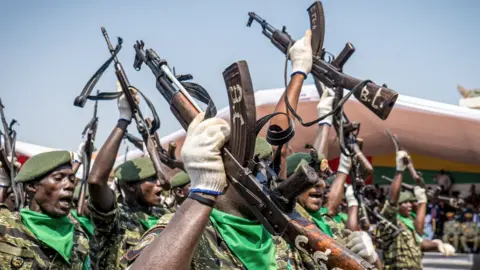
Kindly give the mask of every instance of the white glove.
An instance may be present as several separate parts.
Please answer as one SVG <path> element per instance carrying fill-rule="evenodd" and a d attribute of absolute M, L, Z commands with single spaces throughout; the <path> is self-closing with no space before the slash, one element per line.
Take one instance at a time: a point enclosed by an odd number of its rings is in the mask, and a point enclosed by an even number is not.
<path fill-rule="evenodd" d="M 415 186 L 414 190 L 414 194 L 418 203 L 425 203 L 427 202 L 427 198 L 426 194 L 425 189 L 422 188 L 418 186 Z"/>
<path fill-rule="evenodd" d="M 16 155 L 13 159 L 14 166 L 18 169 L 16 170 L 21 169 L 19 168 L 23 165 L 19 162 L 18 161 Z M 10 154 L 8 157 L 7 155 L 7 159 L 8 161 L 12 160 L 12 156 Z"/>
<path fill-rule="evenodd" d="M 347 234 L 347 242 L 346 247 L 364 259 L 371 264 L 378 260 L 378 255 L 375 250 L 372 241 L 370 237 L 366 232 L 362 231 L 358 231 L 352 232 L 348 230 L 344 230 L 344 233 Z"/>
<path fill-rule="evenodd" d="M 402 172 L 405 170 L 408 164 L 405 164 L 403 160 L 405 157 L 409 159 L 411 159 L 410 158 L 407 152 L 403 150 L 401 150 L 396 153 L 396 170 Z"/>
<path fill-rule="evenodd" d="M 340 159 L 340 163 L 337 171 L 348 175 L 350 171 L 352 164 L 351 158 L 342 154 L 341 153 Z"/>
<path fill-rule="evenodd" d="M 355 197 L 354 194 L 353 187 L 350 185 L 348 185 L 346 190 L 345 193 L 345 197 L 347 202 L 347 206 L 349 207 L 354 206 L 358 206 L 358 202 Z"/>
<path fill-rule="evenodd" d="M 81 142 L 79 145 L 76 153 L 74 153 L 74 162 L 81 163 L 82 163 L 85 153 L 85 147 L 86 143 L 85 142 Z"/>
<path fill-rule="evenodd" d="M 328 90 L 327 92 L 325 88 L 324 94 L 321 98 L 317 106 L 317 113 L 319 118 L 324 116 L 331 112 L 332 110 L 332 106 L 334 97 L 330 96 L 328 96 Z M 319 124 L 327 124 L 331 126 L 332 124 L 333 116 L 331 115 L 329 116 L 323 120 L 319 121 Z"/>
<path fill-rule="evenodd" d="M 143 149 L 144 157 L 150 157 L 149 153 L 148 152 L 147 147 L 145 143 L 146 142 L 141 143 L 143 144 Z"/>
<path fill-rule="evenodd" d="M 446 256 L 450 256 L 455 255 L 456 250 L 455 249 L 452 245 L 447 243 L 443 243 L 441 240 L 437 239 L 436 239 L 432 241 L 438 243 L 438 248 L 439 252 L 440 252 Z"/>
<path fill-rule="evenodd" d="M 313 59 L 312 53 L 311 42 L 312 33 L 310 29 L 306 31 L 305 36 L 295 42 L 295 44 L 290 48 L 289 53 L 292 64 L 292 75 L 299 72 L 304 73 L 305 77 L 311 72 Z"/>
<path fill-rule="evenodd" d="M 228 139 L 230 134 L 230 127 L 226 121 L 217 117 L 208 119 L 204 121 L 204 113 L 201 113 L 192 121 L 188 129 L 185 141 L 181 150 L 181 156 L 184 163 L 185 169 L 190 177 L 191 181 L 190 192 L 200 192 L 215 195 L 221 195 L 227 185 L 227 178 L 223 162 L 220 151 Z"/>
<path fill-rule="evenodd" d="M 117 99 L 117 104 L 119 112 L 119 119 L 123 119 L 130 122 L 132 119 L 132 114 L 130 106 L 124 94 L 123 94 Z M 130 86 L 130 90 L 137 104 L 138 104 L 138 94 L 135 88 L 131 87 Z M 117 81 L 116 85 L 117 91 L 118 92 L 122 92 L 122 88 L 119 82 Z"/>

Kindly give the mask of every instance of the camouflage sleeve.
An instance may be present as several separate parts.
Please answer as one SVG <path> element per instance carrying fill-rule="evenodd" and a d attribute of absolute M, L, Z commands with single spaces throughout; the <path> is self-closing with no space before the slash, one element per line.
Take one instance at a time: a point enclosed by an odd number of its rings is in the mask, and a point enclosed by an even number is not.
<path fill-rule="evenodd" d="M 88 200 L 88 207 L 90 211 L 91 215 L 92 222 L 94 223 L 95 234 L 98 232 L 105 234 L 109 234 L 114 228 L 117 225 L 119 217 L 119 209 L 116 200 L 114 202 L 113 210 L 106 213 L 101 212 L 94 207 L 90 200 Z"/>
<path fill-rule="evenodd" d="M 381 215 L 385 217 L 386 219 L 394 224 L 397 224 L 397 219 L 398 207 L 396 207 L 390 204 L 391 203 L 387 200 L 386 199 L 385 204 L 381 212 Z"/>
<path fill-rule="evenodd" d="M 154 227 L 153 227 L 146 232 L 145 233 L 138 244 L 127 251 L 121 261 L 128 265 L 133 264 L 136 259 L 146 247 L 152 243 L 165 228 L 173 217 L 174 214 L 166 214 L 159 219 Z"/>

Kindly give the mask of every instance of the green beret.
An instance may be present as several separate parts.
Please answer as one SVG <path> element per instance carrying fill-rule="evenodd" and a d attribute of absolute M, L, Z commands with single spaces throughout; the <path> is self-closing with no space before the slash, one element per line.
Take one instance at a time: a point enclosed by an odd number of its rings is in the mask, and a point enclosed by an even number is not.
<path fill-rule="evenodd" d="M 126 162 L 119 166 L 115 171 L 115 176 L 119 182 L 132 182 L 145 180 L 156 176 L 156 172 L 153 165 L 152 160 L 148 157 L 140 157 L 142 158 L 137 158 Z"/>
<path fill-rule="evenodd" d="M 255 155 L 257 155 L 258 154 L 260 159 L 271 159 L 273 151 L 273 149 L 271 145 L 263 138 L 259 137 L 256 138 L 255 151 Z"/>
<path fill-rule="evenodd" d="M 187 185 L 189 182 L 190 184 L 190 179 L 187 173 L 186 173 L 182 171 L 173 176 L 170 182 L 170 184 L 171 188 L 180 187 Z"/>
<path fill-rule="evenodd" d="M 50 152 L 46 152 L 32 156 L 25 162 L 20 171 L 13 181 L 18 182 L 27 182 L 35 180 L 46 175 L 51 172 L 58 167 L 67 164 L 71 164 L 72 158 L 70 152 L 66 151 L 52 151 Z"/>
<path fill-rule="evenodd" d="M 415 202 L 416 200 L 415 196 L 410 192 L 408 191 L 404 191 L 400 193 L 400 195 L 398 203 L 401 204 L 401 203 L 409 201 L 410 202 Z"/>
<path fill-rule="evenodd" d="M 288 177 L 293 174 L 296 170 L 298 168 L 303 164 L 302 161 L 304 161 L 308 163 L 312 160 L 312 156 L 308 153 L 301 152 L 297 152 L 287 157 L 287 177 Z M 321 163 L 325 158 L 324 155 L 320 153 L 316 153 L 318 154 L 318 159 Z M 320 165 L 319 168 L 315 168 L 313 169 L 320 170 Z M 326 163 L 326 166 L 328 166 L 328 163 Z"/>

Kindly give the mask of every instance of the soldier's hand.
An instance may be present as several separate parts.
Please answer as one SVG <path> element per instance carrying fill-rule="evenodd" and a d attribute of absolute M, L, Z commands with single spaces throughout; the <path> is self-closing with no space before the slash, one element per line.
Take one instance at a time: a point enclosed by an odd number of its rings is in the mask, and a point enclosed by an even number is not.
<path fill-rule="evenodd" d="M 191 185 L 190 192 L 199 192 L 214 195 L 221 195 L 227 185 L 227 178 L 220 150 L 228 140 L 230 133 L 230 127 L 226 121 L 220 118 L 216 117 L 204 120 L 204 113 L 200 113 L 189 125 L 185 141 L 181 150 L 181 156 L 184 163 L 185 169 L 190 177 L 191 181 Z"/>
<path fill-rule="evenodd" d="M 352 232 L 346 229 L 342 232 L 347 235 L 347 242 L 346 247 L 350 249 L 353 252 L 357 254 L 371 264 L 375 263 L 378 259 L 378 255 L 376 252 L 371 239 L 367 232 L 362 231 L 358 231 Z"/>
<path fill-rule="evenodd" d="M 349 184 L 345 192 L 345 197 L 347 202 L 347 206 L 349 207 L 354 206 L 358 206 L 358 202 L 354 195 L 353 187 L 350 185 Z"/>
<path fill-rule="evenodd" d="M 334 97 L 333 96 L 329 96 L 328 93 L 327 89 L 325 89 L 321 98 L 317 106 L 317 113 L 319 118 L 324 116 L 331 112 L 332 110 L 332 106 Z M 330 115 L 323 120 L 319 122 L 320 126 L 322 124 L 327 124 L 331 126 L 332 125 L 333 117 L 334 116 Z"/>
<path fill-rule="evenodd" d="M 305 75 L 305 77 L 311 72 L 313 60 L 311 44 L 312 33 L 309 28 L 306 32 L 305 36 L 295 42 L 295 44 L 290 48 L 289 53 L 292 64 L 292 75 L 296 73 L 301 73 Z"/>
<path fill-rule="evenodd" d="M 426 194 L 425 189 L 422 188 L 418 186 L 415 186 L 414 190 L 414 194 L 416 198 L 418 203 L 425 203 L 427 202 L 427 198 Z"/>
<path fill-rule="evenodd" d="M 82 141 L 79 145 L 77 150 L 74 154 L 74 162 L 81 163 L 83 162 L 83 159 L 85 155 L 85 147 L 86 143 Z"/>
<path fill-rule="evenodd" d="M 407 152 L 403 150 L 401 150 L 396 153 L 396 170 L 400 172 L 401 172 L 405 171 L 406 167 L 407 167 L 408 163 L 405 163 L 405 159 L 409 160 L 410 158 Z"/>
<path fill-rule="evenodd" d="M 432 241 L 438 243 L 438 248 L 439 252 L 440 252 L 446 256 L 450 256 L 455 255 L 456 250 L 455 249 L 452 245 L 447 243 L 443 243 L 441 240 L 437 239 L 436 239 Z"/>
<path fill-rule="evenodd" d="M 123 119 L 129 121 L 129 123 L 132 119 L 132 112 L 130 106 L 126 97 L 123 93 L 118 99 L 117 104 L 119 112 L 119 119 Z M 130 91 L 137 105 L 139 103 L 139 99 L 137 90 L 134 87 L 130 87 Z M 123 92 L 120 84 L 117 80 L 116 86 L 117 92 Z"/>

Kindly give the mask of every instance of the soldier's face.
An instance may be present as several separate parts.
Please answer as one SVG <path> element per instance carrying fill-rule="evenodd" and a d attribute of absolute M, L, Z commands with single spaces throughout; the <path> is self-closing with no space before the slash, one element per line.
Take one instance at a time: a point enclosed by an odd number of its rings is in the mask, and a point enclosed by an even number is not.
<path fill-rule="evenodd" d="M 141 199 L 145 205 L 150 206 L 160 206 L 161 204 L 161 197 L 162 189 L 160 185 L 160 180 L 159 182 L 157 179 L 155 179 L 144 181 L 140 184 L 141 195 Z"/>
<path fill-rule="evenodd" d="M 400 204 L 399 212 L 402 216 L 407 217 L 409 216 L 412 209 L 412 203 L 407 201 L 408 202 L 402 202 L 404 203 Z"/>
<path fill-rule="evenodd" d="M 326 185 L 323 179 L 320 179 L 318 183 L 315 186 L 304 192 L 297 198 L 298 202 L 302 207 L 311 212 L 315 212 L 319 210 L 320 210 L 321 207 L 323 202 L 325 187 L 326 189 Z"/>
<path fill-rule="evenodd" d="M 59 167 L 40 181 L 33 185 L 33 191 L 35 192 L 32 204 L 33 209 L 31 210 L 42 212 L 48 215 L 56 217 L 68 215 L 72 206 L 72 202 L 74 189 L 74 183 L 75 177 L 71 165 L 65 165 L 60 167 Z"/>

